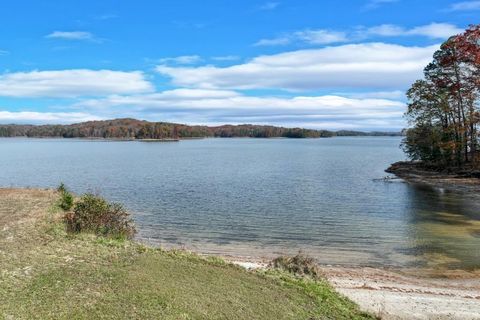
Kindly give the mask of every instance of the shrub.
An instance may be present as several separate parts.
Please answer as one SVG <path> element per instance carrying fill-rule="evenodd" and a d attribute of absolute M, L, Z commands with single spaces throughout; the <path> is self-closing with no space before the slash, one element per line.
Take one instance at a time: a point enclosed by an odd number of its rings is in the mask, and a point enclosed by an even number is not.
<path fill-rule="evenodd" d="M 57 191 L 61 193 L 66 192 L 67 190 L 67 189 L 64 183 L 62 181 L 58 187 L 57 186 Z"/>
<path fill-rule="evenodd" d="M 305 255 L 299 252 L 296 256 L 280 256 L 274 259 L 268 266 L 276 269 L 280 269 L 300 276 L 309 276 L 313 278 L 317 278 L 320 277 L 320 271 L 314 259 Z"/>
<path fill-rule="evenodd" d="M 68 231 L 76 233 L 83 232 L 92 232 L 98 235 L 116 238 L 120 238 L 129 239 L 133 237 L 136 231 L 133 222 L 125 208 L 120 204 L 107 202 L 104 198 L 91 194 L 86 194 L 75 204 L 73 212 L 67 213 L 65 217 L 65 221 Z"/>
<path fill-rule="evenodd" d="M 58 204 L 58 205 L 62 210 L 66 211 L 70 210 L 73 206 L 74 201 L 74 197 L 63 183 L 61 183 L 57 189 L 57 190 L 60 194 L 60 198 Z"/>
<path fill-rule="evenodd" d="M 60 201 L 59 204 L 60 208 L 64 210 L 64 211 L 68 211 L 73 207 L 74 199 L 73 195 L 69 192 L 63 192 L 61 195 Z"/>

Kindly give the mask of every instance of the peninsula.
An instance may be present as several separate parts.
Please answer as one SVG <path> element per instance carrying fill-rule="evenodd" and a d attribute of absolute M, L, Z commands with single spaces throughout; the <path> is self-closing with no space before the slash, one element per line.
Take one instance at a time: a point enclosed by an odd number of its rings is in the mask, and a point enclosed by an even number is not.
<path fill-rule="evenodd" d="M 399 162 L 392 165 L 387 171 L 412 182 L 420 182 L 439 187 L 454 189 L 471 190 L 478 191 L 480 184 L 480 153 L 479 149 L 480 101 L 479 81 L 480 77 L 480 25 L 475 25 L 467 29 L 464 33 L 450 37 L 435 53 L 432 61 L 424 68 L 424 78 L 419 80 L 415 81 L 407 93 L 408 100 L 408 108 L 405 114 L 411 127 L 406 132 L 405 138 L 402 143 L 402 148 L 413 162 Z"/>

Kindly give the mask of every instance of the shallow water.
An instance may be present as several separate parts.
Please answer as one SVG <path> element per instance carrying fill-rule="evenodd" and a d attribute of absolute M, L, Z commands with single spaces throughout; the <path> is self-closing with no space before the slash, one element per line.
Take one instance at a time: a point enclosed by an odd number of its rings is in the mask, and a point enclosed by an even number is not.
<path fill-rule="evenodd" d="M 0 186 L 56 187 L 61 180 L 76 192 L 95 191 L 112 200 L 124 203 L 133 213 L 140 230 L 139 238 L 159 245 L 185 247 L 203 252 L 262 257 L 271 257 L 280 253 L 294 253 L 301 250 L 328 264 L 475 268 L 480 267 L 480 201 L 472 196 L 398 182 L 374 181 L 385 176 L 384 170 L 390 163 L 405 159 L 397 137 L 355 137 L 343 138 L 291 140 L 287 139 L 211 139 L 161 143 L 99 141 L 56 139 L 0 139 Z"/>

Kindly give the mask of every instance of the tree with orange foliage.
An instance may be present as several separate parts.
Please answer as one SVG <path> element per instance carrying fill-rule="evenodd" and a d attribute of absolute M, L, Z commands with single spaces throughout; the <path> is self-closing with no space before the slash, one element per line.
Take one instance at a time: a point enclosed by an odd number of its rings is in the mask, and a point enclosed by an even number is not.
<path fill-rule="evenodd" d="M 403 143 L 404 148 L 411 158 L 421 160 L 429 164 L 441 167 L 455 166 L 460 167 L 476 165 L 476 159 L 478 155 L 478 145 L 479 141 L 478 128 L 480 121 L 479 103 L 480 99 L 480 24 L 469 28 L 462 34 L 454 36 L 447 40 L 433 56 L 433 60 L 424 70 L 425 79 L 416 81 L 406 94 L 409 99 L 408 109 L 406 115 L 412 127 L 408 130 Z"/>

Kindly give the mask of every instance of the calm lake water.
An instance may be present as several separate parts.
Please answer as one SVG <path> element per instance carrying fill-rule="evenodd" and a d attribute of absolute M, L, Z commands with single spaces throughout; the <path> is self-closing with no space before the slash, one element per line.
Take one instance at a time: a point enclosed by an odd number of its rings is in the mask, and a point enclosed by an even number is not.
<path fill-rule="evenodd" d="M 454 268 L 480 268 L 480 201 L 470 196 L 398 182 L 374 181 L 385 176 L 384 170 L 391 163 L 406 158 L 399 148 L 400 138 L 390 137 L 344 138 L 290 140 L 286 139 L 210 139 L 163 143 L 97 141 L 57 139 L 0 139 L 0 187 L 55 187 L 62 181 L 76 192 L 95 191 L 112 200 L 122 202 L 134 213 L 140 239 L 164 246 L 184 247 L 206 253 L 232 254 L 242 256 L 271 257 L 281 253 L 294 253 L 301 250 L 328 264 L 449 267 Z"/>

